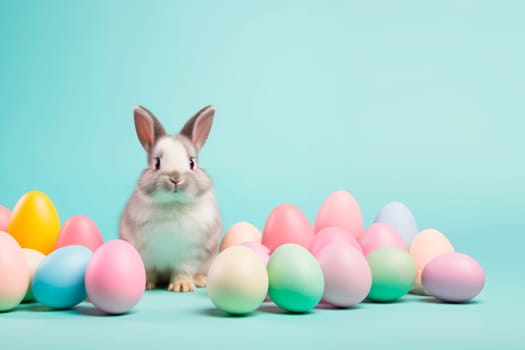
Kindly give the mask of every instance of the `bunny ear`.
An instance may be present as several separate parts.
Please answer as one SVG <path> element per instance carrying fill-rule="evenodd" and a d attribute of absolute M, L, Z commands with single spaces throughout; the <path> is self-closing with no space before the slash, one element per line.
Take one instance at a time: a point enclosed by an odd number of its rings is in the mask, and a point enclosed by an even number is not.
<path fill-rule="evenodd" d="M 166 134 L 165 130 L 162 125 L 157 119 L 150 111 L 145 108 L 141 106 L 137 106 L 133 108 L 134 115 L 134 119 L 137 135 L 141 144 L 146 151 L 150 152 L 155 142 L 162 136 Z"/>
<path fill-rule="evenodd" d="M 215 112 L 215 107 L 210 105 L 203 108 L 187 121 L 180 133 L 190 139 L 198 151 L 200 150 L 205 143 L 209 135 L 212 125 Z"/>

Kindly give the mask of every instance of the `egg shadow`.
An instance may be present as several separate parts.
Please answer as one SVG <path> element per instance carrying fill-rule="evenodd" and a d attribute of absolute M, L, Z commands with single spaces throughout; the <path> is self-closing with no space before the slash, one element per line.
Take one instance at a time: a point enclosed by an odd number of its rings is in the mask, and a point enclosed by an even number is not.
<path fill-rule="evenodd" d="M 267 305 L 262 305 L 258 310 L 265 313 L 276 314 L 287 316 L 299 316 L 308 315 L 312 313 L 312 311 L 311 310 L 304 312 L 293 312 L 284 310 L 280 308 L 274 304 L 265 304 Z"/>
<path fill-rule="evenodd" d="M 340 307 L 336 306 L 326 303 L 319 303 L 315 308 L 315 309 L 322 310 L 332 310 L 336 311 L 361 310 L 365 308 L 363 306 L 359 304 L 348 307 Z"/>
<path fill-rule="evenodd" d="M 53 308 L 40 304 L 35 303 L 31 303 L 29 304 L 21 304 L 16 308 L 19 310 L 34 312 L 59 313 L 74 313 L 74 310 L 71 308 Z"/>
<path fill-rule="evenodd" d="M 432 304 L 447 305 L 475 305 L 482 304 L 483 302 L 476 300 L 471 300 L 464 302 L 449 302 L 441 301 L 433 297 L 426 297 L 419 299 L 420 302 Z"/>
<path fill-rule="evenodd" d="M 401 298 L 391 301 L 382 301 L 372 300 L 367 298 L 361 303 L 368 304 L 385 305 L 396 304 L 400 304 L 405 303 L 408 301 Z"/>
<path fill-rule="evenodd" d="M 105 312 L 101 310 L 100 310 L 93 306 L 82 305 L 78 305 L 73 308 L 78 313 L 76 314 L 80 314 L 84 316 L 101 317 L 122 317 L 131 315 L 135 312 L 129 311 L 124 313 L 114 314 Z"/>
<path fill-rule="evenodd" d="M 247 318 L 253 316 L 253 313 L 243 314 L 231 314 L 215 308 L 207 308 L 205 309 L 200 311 L 199 313 L 206 316 L 210 316 L 218 318 L 234 318 L 232 319 L 241 318 Z"/>

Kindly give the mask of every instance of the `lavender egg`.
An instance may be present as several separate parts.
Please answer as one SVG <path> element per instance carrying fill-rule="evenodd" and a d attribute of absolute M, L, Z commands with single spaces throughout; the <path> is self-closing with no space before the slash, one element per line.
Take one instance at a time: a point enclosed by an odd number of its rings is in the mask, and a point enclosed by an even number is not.
<path fill-rule="evenodd" d="M 469 256 L 461 253 L 449 253 L 437 257 L 431 260 L 425 267 L 422 273 L 422 284 L 426 291 L 436 298 L 444 302 L 457 303 L 464 303 L 476 297 L 482 290 L 484 286 L 485 279 L 483 270 L 479 263 Z"/>

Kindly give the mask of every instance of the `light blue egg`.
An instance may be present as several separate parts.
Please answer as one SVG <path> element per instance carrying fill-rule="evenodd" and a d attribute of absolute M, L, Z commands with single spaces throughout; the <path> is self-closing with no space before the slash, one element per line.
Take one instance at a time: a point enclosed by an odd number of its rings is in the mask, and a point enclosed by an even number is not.
<path fill-rule="evenodd" d="M 32 282 L 32 291 L 35 298 L 39 303 L 54 309 L 65 309 L 73 307 L 87 298 L 85 286 L 85 274 L 88 263 L 92 255 L 91 249 L 81 246 L 74 245 L 64 247 L 57 250 L 48 255 L 41 263 L 34 276 Z"/>
<path fill-rule="evenodd" d="M 419 231 L 416 221 L 414 216 L 408 207 L 399 201 L 393 201 L 384 206 L 377 215 L 374 222 L 381 222 L 389 225 L 398 231 L 407 245 L 410 243 Z"/>

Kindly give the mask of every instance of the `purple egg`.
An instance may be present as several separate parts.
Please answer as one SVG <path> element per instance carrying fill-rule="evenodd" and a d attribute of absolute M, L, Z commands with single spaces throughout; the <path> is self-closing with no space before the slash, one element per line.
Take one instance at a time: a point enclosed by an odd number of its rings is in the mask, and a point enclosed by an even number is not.
<path fill-rule="evenodd" d="M 483 270 L 478 262 L 469 256 L 461 253 L 449 253 L 437 257 L 431 260 L 425 267 L 422 273 L 422 284 L 426 291 L 436 298 L 444 302 L 459 303 L 466 302 L 474 298 L 480 293 L 484 286 L 485 279 Z"/>

